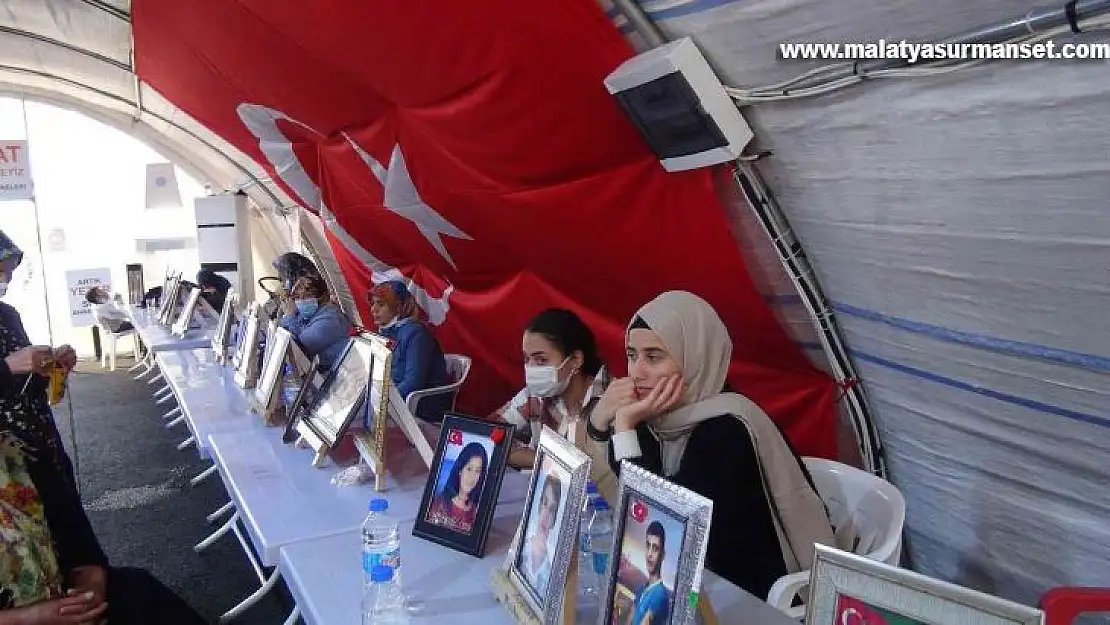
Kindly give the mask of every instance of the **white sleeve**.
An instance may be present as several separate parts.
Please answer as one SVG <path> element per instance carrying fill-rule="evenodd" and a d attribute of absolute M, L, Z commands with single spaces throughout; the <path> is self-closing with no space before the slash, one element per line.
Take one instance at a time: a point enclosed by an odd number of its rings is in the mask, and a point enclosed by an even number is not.
<path fill-rule="evenodd" d="M 635 430 L 626 431 L 615 433 L 612 437 L 614 460 L 618 463 L 622 460 L 630 458 L 636 458 L 642 455 L 642 451 L 639 444 L 637 434 Z"/>

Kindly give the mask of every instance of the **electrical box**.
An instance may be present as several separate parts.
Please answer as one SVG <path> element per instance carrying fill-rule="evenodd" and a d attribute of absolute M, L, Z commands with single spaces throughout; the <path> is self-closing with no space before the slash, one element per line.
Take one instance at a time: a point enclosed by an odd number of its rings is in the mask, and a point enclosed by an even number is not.
<path fill-rule="evenodd" d="M 624 62 L 605 79 L 606 89 L 613 94 L 668 171 L 678 171 L 710 166 L 737 159 L 753 137 L 753 133 L 717 76 L 691 38 L 686 37 L 645 52 Z"/>

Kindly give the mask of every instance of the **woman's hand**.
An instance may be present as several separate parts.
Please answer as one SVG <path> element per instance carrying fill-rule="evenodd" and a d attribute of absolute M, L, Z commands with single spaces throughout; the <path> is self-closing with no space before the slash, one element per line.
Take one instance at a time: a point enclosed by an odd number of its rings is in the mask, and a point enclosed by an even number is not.
<path fill-rule="evenodd" d="M 107 600 L 107 571 L 101 566 L 90 565 L 86 566 L 75 567 L 68 576 L 68 581 L 74 593 L 93 593 L 92 605 L 97 606 Z"/>
<path fill-rule="evenodd" d="M 627 377 L 613 380 L 595 406 L 590 416 L 590 420 L 594 428 L 602 432 L 609 430 L 612 426 L 618 410 L 636 403 L 635 387 L 632 379 Z"/>
<path fill-rule="evenodd" d="M 619 432 L 633 430 L 643 421 L 667 411 L 674 407 L 682 397 L 685 389 L 684 381 L 679 373 L 665 378 L 659 383 L 643 398 L 629 405 L 617 409 L 615 420 L 615 430 Z"/>
<path fill-rule="evenodd" d="M 54 350 L 53 354 L 55 361 L 59 363 L 67 371 L 71 370 L 77 365 L 77 355 L 73 347 L 67 344 L 64 344 Z"/>
<path fill-rule="evenodd" d="M 53 357 L 51 348 L 44 346 L 27 346 L 9 355 L 5 360 L 12 374 L 23 374 L 31 372 L 43 374 L 46 366 Z"/>
<path fill-rule="evenodd" d="M 9 610 L 0 611 L 0 625 L 85 625 L 102 621 L 107 611 L 109 605 L 104 602 L 91 608 L 92 593 L 84 593 L 41 602 L 30 606 Z"/>

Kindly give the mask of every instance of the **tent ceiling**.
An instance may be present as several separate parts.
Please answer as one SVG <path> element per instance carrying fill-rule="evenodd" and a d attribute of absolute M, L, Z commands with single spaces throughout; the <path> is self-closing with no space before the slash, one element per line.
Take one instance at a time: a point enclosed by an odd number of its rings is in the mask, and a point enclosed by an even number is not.
<path fill-rule="evenodd" d="M 294 204 L 254 161 L 191 118 L 137 78 L 132 69 L 132 43 L 129 0 L 0 0 L 5 23 L 0 27 L 0 94 L 22 97 L 80 111 L 107 124 L 139 137 L 188 170 L 191 175 L 222 190 L 243 189 L 261 207 L 281 214 Z"/>

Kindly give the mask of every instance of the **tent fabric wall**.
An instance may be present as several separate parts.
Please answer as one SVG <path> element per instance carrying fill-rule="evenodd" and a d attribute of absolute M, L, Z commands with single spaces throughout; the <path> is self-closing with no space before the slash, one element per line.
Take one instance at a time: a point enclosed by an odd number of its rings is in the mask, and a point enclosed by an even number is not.
<path fill-rule="evenodd" d="M 893 480 L 908 498 L 907 545 L 915 569 L 1029 603 L 1048 587 L 1065 584 L 1105 585 L 1110 576 L 1110 464 L 1110 323 L 1107 272 L 1110 244 L 1110 152 L 1110 84 L 1107 61 L 1004 61 L 938 77 L 877 80 L 823 97 L 744 108 L 760 146 L 774 152 L 760 167 L 801 239 L 834 305 L 876 413 Z M 730 86 L 755 87 L 793 77 L 816 65 L 776 58 L 779 42 L 837 42 L 940 38 L 1026 14 L 1033 6 L 1025 2 L 947 0 L 879 5 L 865 0 L 688 0 L 642 4 L 669 37 L 691 35 Z M 1107 41 L 1086 34 L 1078 41 Z"/>

